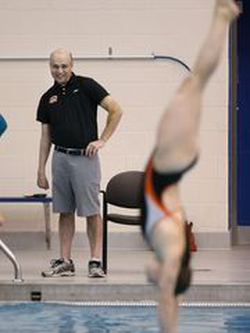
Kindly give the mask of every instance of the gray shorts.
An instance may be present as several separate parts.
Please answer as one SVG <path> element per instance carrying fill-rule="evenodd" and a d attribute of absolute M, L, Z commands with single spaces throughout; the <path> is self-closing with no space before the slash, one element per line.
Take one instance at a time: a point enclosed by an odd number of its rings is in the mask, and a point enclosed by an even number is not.
<path fill-rule="evenodd" d="M 98 155 L 93 156 L 93 157 L 68 155 L 54 150 L 52 160 L 52 183 L 53 205 L 53 211 L 56 213 L 74 213 L 76 210 L 78 216 L 91 216 L 100 213 L 100 206 L 99 197 L 101 176 L 99 159 Z"/>

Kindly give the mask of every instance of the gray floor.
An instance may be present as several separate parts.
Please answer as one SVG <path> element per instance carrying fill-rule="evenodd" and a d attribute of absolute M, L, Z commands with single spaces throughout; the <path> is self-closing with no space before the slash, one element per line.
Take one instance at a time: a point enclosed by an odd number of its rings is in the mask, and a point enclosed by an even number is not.
<path fill-rule="evenodd" d="M 16 251 L 15 255 L 22 267 L 23 283 L 17 283 L 13 282 L 14 273 L 13 266 L 3 253 L 0 253 L 0 301 L 11 300 L 29 300 L 36 295 L 46 301 L 157 301 L 157 289 L 147 281 L 144 273 L 146 264 L 150 256 L 149 251 L 111 250 L 109 258 L 109 273 L 105 279 L 87 279 L 87 268 L 88 254 L 79 248 L 74 250 L 73 255 L 77 271 L 76 277 L 66 278 L 49 278 L 45 279 L 41 277 L 41 270 L 46 268 L 50 259 L 58 256 L 55 251 Z M 243 246 L 225 250 L 201 250 L 193 254 L 192 265 L 194 272 L 192 286 L 183 299 L 184 302 L 250 302 L 250 246 Z"/>

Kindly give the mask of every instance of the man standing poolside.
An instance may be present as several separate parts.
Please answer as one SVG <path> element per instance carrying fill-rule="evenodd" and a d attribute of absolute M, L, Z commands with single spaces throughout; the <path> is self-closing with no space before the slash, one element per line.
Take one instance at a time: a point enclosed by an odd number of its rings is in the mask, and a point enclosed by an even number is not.
<path fill-rule="evenodd" d="M 52 165 L 53 212 L 59 213 L 59 224 L 60 258 L 51 261 L 50 269 L 41 273 L 43 277 L 70 276 L 75 275 L 75 267 L 71 255 L 71 251 L 75 228 L 75 210 L 78 216 L 87 218 L 87 231 L 90 247 L 90 259 L 88 265 L 89 277 L 105 277 L 100 260 L 101 239 L 102 231 L 102 222 L 100 214 L 99 194 L 100 186 L 100 169 L 98 151 L 103 148 L 116 129 L 122 115 L 122 110 L 119 105 L 101 85 L 91 78 L 78 76 L 73 73 L 73 58 L 71 53 L 63 49 L 57 49 L 50 54 L 50 68 L 52 76 L 55 81 L 53 86 L 41 97 L 37 113 L 37 121 L 42 122 L 37 183 L 40 188 L 47 190 L 49 185 L 46 175 L 46 164 L 52 143 L 54 147 Z M 99 105 L 108 112 L 106 126 L 98 139 L 97 110 Z"/>

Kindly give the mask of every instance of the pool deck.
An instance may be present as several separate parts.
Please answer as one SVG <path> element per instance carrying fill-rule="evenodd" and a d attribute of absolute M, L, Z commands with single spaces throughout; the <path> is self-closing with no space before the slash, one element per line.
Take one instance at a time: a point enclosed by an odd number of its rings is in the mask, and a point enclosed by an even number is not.
<path fill-rule="evenodd" d="M 31 300 L 34 295 L 44 301 L 69 301 L 73 302 L 96 301 L 157 301 L 157 289 L 147 281 L 145 274 L 145 266 L 150 257 L 150 252 L 143 250 L 111 250 L 109 256 L 109 271 L 107 277 L 103 279 L 88 279 L 87 274 L 87 263 L 89 255 L 86 251 L 78 248 L 73 250 L 73 257 L 76 267 L 76 277 L 42 278 L 41 271 L 46 268 L 51 258 L 57 257 L 57 250 L 15 251 L 15 255 L 22 267 L 23 283 L 13 283 L 14 273 L 13 265 L 0 250 L 0 301 L 22 301 Z M 192 265 L 194 271 L 192 286 L 183 298 L 183 302 L 215 302 L 238 303 L 250 303 L 250 246 L 238 246 L 231 249 L 201 250 L 193 254 Z"/>

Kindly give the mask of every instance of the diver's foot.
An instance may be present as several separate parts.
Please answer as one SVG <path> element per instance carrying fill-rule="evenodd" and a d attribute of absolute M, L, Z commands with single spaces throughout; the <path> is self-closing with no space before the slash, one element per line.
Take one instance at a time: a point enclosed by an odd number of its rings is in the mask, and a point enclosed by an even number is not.
<path fill-rule="evenodd" d="M 234 0 L 217 0 L 216 9 L 230 22 L 234 20 L 240 13 L 240 9 L 239 7 Z"/>

